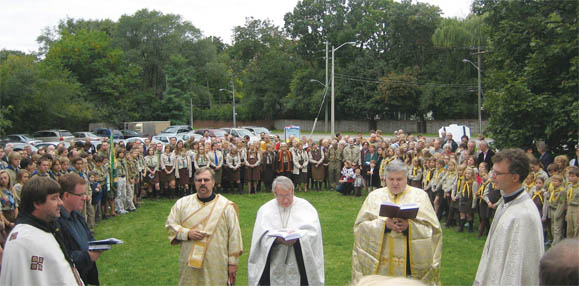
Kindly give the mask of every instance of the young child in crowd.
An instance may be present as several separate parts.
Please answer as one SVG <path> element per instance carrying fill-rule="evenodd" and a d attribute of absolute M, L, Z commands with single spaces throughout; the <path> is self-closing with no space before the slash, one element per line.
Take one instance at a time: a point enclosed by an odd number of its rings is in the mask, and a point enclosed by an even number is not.
<path fill-rule="evenodd" d="M 368 187 L 368 192 L 372 191 L 376 188 L 380 186 L 380 181 L 379 172 L 377 167 L 377 163 L 374 159 L 370 161 L 370 166 L 368 172 L 369 180 L 370 184 Z"/>
<path fill-rule="evenodd" d="M 548 202 L 549 206 L 549 217 L 551 224 L 551 231 L 553 238 L 552 246 L 556 244 L 563 239 L 563 228 L 565 208 L 566 192 L 563 183 L 563 178 L 560 174 L 556 174 L 551 177 L 551 184 L 549 187 L 549 198 Z"/>
<path fill-rule="evenodd" d="M 567 177 L 569 185 L 567 191 L 567 213 L 566 217 L 567 225 L 567 238 L 575 238 L 575 239 L 579 237 L 579 167 L 575 166 L 571 166 L 568 170 Z"/>
<path fill-rule="evenodd" d="M 364 188 L 366 188 L 366 184 L 364 178 L 361 174 L 361 172 L 360 168 L 356 168 L 355 171 L 355 176 L 353 185 L 354 187 L 355 195 L 359 197 L 361 196 L 362 190 Z"/>
<path fill-rule="evenodd" d="M 350 162 L 351 161 L 345 161 L 344 163 L 344 167 L 342 168 L 341 175 L 339 181 L 340 184 L 335 189 L 343 195 L 348 195 L 352 192 L 353 184 L 355 178 L 355 174 Z"/>
<path fill-rule="evenodd" d="M 412 165 L 408 172 L 408 177 L 410 185 L 417 188 L 421 188 L 422 186 L 422 179 L 423 173 L 421 164 L 420 159 L 419 157 L 414 157 L 412 160 Z"/>

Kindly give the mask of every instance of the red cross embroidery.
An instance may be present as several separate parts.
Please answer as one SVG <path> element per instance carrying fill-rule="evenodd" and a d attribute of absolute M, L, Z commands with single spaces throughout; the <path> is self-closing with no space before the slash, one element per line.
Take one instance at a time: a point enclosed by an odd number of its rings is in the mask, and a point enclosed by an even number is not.
<path fill-rule="evenodd" d="M 32 256 L 31 261 L 31 270 L 34 270 L 43 271 L 43 264 L 44 258 L 39 256 Z"/>

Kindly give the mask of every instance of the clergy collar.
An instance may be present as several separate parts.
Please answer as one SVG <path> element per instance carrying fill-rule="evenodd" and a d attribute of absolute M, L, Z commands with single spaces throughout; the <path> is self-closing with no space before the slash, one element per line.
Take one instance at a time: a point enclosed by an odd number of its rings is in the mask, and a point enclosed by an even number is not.
<path fill-rule="evenodd" d="M 17 219 L 15 224 L 27 224 L 42 230 L 46 232 L 54 233 L 56 230 L 56 226 L 54 221 L 52 222 L 47 222 L 40 219 L 31 214 L 27 214 L 21 213 Z"/>
<path fill-rule="evenodd" d="M 503 199 L 505 204 L 508 203 L 516 198 L 523 192 L 524 188 L 522 186 L 520 189 L 509 195 L 503 195 Z"/>
<path fill-rule="evenodd" d="M 198 200 L 199 200 L 204 203 L 207 203 L 211 201 L 216 198 L 216 194 L 214 193 L 213 193 L 207 198 L 202 198 L 197 195 Z"/>

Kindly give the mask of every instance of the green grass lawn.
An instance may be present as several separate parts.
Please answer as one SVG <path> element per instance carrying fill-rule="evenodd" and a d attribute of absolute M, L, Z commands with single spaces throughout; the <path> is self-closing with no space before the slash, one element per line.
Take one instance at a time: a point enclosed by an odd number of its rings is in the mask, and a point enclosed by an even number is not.
<path fill-rule="evenodd" d="M 165 199 L 160 201 L 145 200 L 137 212 L 103 221 L 95 229 L 97 239 L 115 237 L 126 242 L 104 253 L 98 261 L 101 284 L 106 285 L 177 285 L 179 246 L 170 246 L 164 226 L 165 221 L 174 201 Z M 326 285 L 349 285 L 351 277 L 351 254 L 353 242 L 353 224 L 364 198 L 342 196 L 336 192 L 320 192 L 296 193 L 296 196 L 306 199 L 314 205 L 318 211 L 323 231 L 326 281 Z M 477 239 L 476 234 L 464 233 L 457 233 L 455 229 L 444 229 L 441 278 L 444 285 L 472 285 L 484 243 L 484 239 Z M 245 252 L 241 257 L 237 281 L 237 285 L 247 285 L 247 263 L 253 225 L 258 208 L 274 196 L 270 193 L 261 193 L 257 195 L 242 195 L 226 194 L 225 196 L 238 204 Z"/>

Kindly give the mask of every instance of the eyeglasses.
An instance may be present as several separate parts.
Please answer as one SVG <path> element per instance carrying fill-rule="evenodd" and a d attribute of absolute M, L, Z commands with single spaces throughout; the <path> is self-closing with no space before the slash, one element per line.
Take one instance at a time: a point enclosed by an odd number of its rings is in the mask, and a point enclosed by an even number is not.
<path fill-rule="evenodd" d="M 277 197 L 281 199 L 284 199 L 293 197 L 293 193 L 288 194 L 284 195 L 276 194 L 278 193 L 274 192 L 275 197 Z"/>
<path fill-rule="evenodd" d="M 78 193 L 67 192 L 68 194 L 73 195 L 79 197 L 83 197 L 87 194 L 86 193 L 76 194 Z"/>
<path fill-rule="evenodd" d="M 493 176 L 494 174 L 495 178 L 497 176 L 511 174 L 513 173 L 508 172 L 500 172 L 493 170 L 492 171 L 490 175 Z"/>

